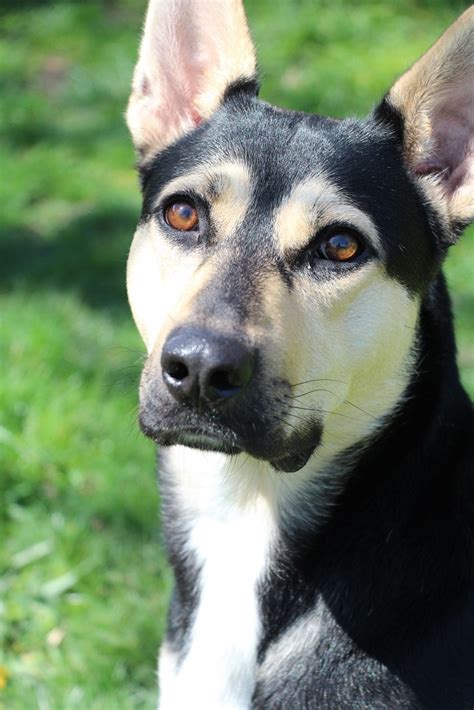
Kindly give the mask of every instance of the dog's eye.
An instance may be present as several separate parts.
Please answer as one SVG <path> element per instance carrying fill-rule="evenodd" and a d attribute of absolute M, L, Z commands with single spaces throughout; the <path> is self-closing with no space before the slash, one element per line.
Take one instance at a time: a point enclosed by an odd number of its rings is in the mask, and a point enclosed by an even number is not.
<path fill-rule="evenodd" d="M 345 262 L 353 260 L 362 252 L 364 247 L 359 239 L 353 234 L 349 232 L 341 231 L 332 234 L 324 239 L 321 243 L 318 250 L 318 255 L 322 258 L 333 261 L 341 262 Z"/>
<path fill-rule="evenodd" d="M 175 230 L 180 231 L 192 231 L 196 230 L 199 222 L 198 214 L 196 209 L 190 202 L 182 200 L 174 201 L 166 207 L 164 215 L 166 223 Z"/>

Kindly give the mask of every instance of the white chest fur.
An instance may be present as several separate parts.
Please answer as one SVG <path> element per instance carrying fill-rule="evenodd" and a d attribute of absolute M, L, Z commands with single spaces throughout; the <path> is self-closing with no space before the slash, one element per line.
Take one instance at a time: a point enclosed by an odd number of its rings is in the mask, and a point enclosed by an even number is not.
<path fill-rule="evenodd" d="M 245 710 L 249 708 L 255 681 L 257 648 L 261 630 L 256 586 L 264 578 L 278 529 L 274 487 L 267 466 L 245 457 L 230 458 L 219 454 L 206 453 L 175 446 L 166 452 L 166 466 L 173 474 L 177 504 L 189 531 L 188 546 L 195 556 L 201 571 L 198 582 L 199 598 L 186 655 L 180 663 L 164 644 L 160 657 L 160 710 L 184 710 L 188 708 L 212 710 Z"/>

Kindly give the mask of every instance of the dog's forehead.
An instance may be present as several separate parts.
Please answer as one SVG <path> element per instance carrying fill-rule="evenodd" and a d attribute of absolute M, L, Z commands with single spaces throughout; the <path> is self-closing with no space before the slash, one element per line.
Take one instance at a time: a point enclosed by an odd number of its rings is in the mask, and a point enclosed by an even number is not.
<path fill-rule="evenodd" d="M 353 223 L 370 239 L 378 235 L 389 273 L 416 291 L 430 275 L 434 246 L 428 217 L 418 193 L 407 175 L 399 149 L 388 128 L 371 119 L 361 120 L 354 119 L 338 120 L 275 108 L 259 100 L 225 103 L 213 118 L 166 150 L 157 157 L 147 174 L 144 193 L 144 213 L 151 213 L 162 194 L 180 193 L 204 186 L 216 198 L 227 192 L 227 204 L 221 212 L 223 230 L 228 232 L 245 217 L 252 223 L 252 238 L 257 241 L 265 229 L 265 221 L 269 214 L 278 215 L 275 221 L 277 236 L 282 246 L 298 247 L 298 227 L 316 204 L 330 215 L 326 221 Z M 349 208 L 352 219 L 347 218 Z"/>

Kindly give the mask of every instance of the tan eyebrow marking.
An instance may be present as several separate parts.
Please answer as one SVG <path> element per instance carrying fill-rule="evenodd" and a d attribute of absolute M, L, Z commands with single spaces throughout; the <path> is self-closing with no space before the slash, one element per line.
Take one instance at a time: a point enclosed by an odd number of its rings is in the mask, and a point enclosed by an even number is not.
<path fill-rule="evenodd" d="M 326 177 L 321 176 L 300 182 L 278 208 L 275 217 L 275 235 L 280 249 L 283 254 L 301 249 L 308 245 L 316 232 L 332 223 L 341 222 L 351 225 L 366 235 L 373 245 L 380 249 L 380 242 L 377 230 L 373 222 L 368 215 L 356 207 L 344 193 Z"/>
<path fill-rule="evenodd" d="M 184 174 L 173 180 L 161 191 L 155 202 L 155 207 L 168 197 L 176 193 L 193 191 L 208 201 L 210 206 L 211 218 L 216 228 L 216 239 L 228 237 L 236 229 L 243 219 L 250 203 L 252 188 L 251 174 L 246 166 L 239 162 L 225 162 L 212 167 L 208 166 L 200 170 Z"/>
<path fill-rule="evenodd" d="M 216 196 L 211 205 L 211 216 L 217 228 L 217 238 L 229 237 L 243 220 L 250 204 L 251 194 L 251 176 L 247 167 L 239 163 L 231 163 L 226 166 L 225 172 L 221 172 L 216 176 L 213 187 Z"/>

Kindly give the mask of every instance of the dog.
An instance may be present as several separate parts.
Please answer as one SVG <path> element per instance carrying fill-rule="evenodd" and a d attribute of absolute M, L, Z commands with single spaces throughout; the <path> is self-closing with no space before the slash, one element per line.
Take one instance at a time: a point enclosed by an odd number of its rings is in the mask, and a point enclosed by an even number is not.
<path fill-rule="evenodd" d="M 126 117 L 137 154 L 144 203 L 128 259 L 127 282 L 132 312 L 148 353 L 140 383 L 140 425 L 160 447 L 159 474 L 166 546 L 176 582 L 158 668 L 161 710 L 315 709 L 320 710 L 474 709 L 474 474 L 473 409 L 459 379 L 449 298 L 442 273 L 443 258 L 474 216 L 474 8 L 468 9 L 423 57 L 401 76 L 367 118 L 339 120 L 276 108 L 259 99 L 255 53 L 240 0 L 150 0 Z"/>

